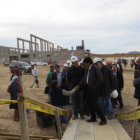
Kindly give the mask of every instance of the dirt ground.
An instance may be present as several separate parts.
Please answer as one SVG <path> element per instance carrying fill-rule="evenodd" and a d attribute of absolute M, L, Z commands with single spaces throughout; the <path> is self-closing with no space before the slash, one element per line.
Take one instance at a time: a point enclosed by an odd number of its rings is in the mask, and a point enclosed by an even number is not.
<path fill-rule="evenodd" d="M 36 86 L 35 86 L 32 88 L 30 88 L 31 84 L 32 84 L 33 80 L 32 76 L 28 74 L 23 76 L 24 88 L 25 93 L 23 94 L 26 94 L 31 97 L 37 99 L 47 102 L 48 97 L 46 96 L 48 95 L 44 94 L 45 82 L 47 72 L 49 67 L 38 67 L 39 72 L 39 76 L 40 88 L 36 88 Z M 21 133 L 20 124 L 19 122 L 14 122 L 13 119 L 13 110 L 11 110 L 9 109 L 9 105 L 0 105 L 0 132 L 16 134 L 20 134 Z M 54 136 L 56 137 L 55 129 L 54 125 L 53 127 L 45 128 L 41 128 L 37 127 L 36 120 L 36 115 L 35 111 L 32 110 L 27 114 L 28 120 L 29 134 L 32 135 L 37 135 L 50 136 Z M 10 99 L 9 93 L 7 93 L 7 89 L 9 82 L 11 74 L 9 70 L 9 67 L 3 67 L 1 64 L 0 66 L 0 99 Z"/>
<path fill-rule="evenodd" d="M 32 83 L 33 79 L 31 75 L 24 75 L 23 78 L 24 85 L 27 92 L 24 93 L 33 98 L 41 100 L 46 102 L 47 100 L 47 95 L 44 94 L 44 90 L 46 77 L 49 67 L 37 67 L 39 71 L 39 76 L 40 88 L 36 88 L 36 86 L 35 86 L 32 88 L 30 88 L 30 87 Z M 10 133 L 17 134 L 17 133 L 21 133 L 20 124 L 19 122 L 14 122 L 13 119 L 13 110 L 11 110 L 9 109 L 9 105 L 0 105 L 0 132 Z M 130 109 L 135 106 L 137 106 L 137 100 L 133 98 L 134 93 L 133 82 L 133 72 L 124 72 L 125 85 L 122 93 L 124 105 L 124 108 L 125 109 L 121 110 L 117 108 L 115 110 L 116 113 L 122 112 L 126 110 Z M 29 132 L 31 135 L 38 135 L 51 136 L 55 136 L 56 138 L 56 135 L 54 125 L 53 127 L 45 128 L 39 128 L 38 126 L 37 128 L 35 111 L 31 110 L 28 114 L 28 118 Z M 7 94 L 7 89 L 9 82 L 11 74 L 10 75 L 9 67 L 3 67 L 5 66 L 0 65 L 0 99 L 9 99 L 10 97 L 8 93 Z M 124 121 L 120 120 L 121 123 L 131 137 L 132 137 L 133 127 L 133 122 L 131 121 Z M 137 128 L 137 140 L 140 140 L 140 125 L 138 125 Z"/>

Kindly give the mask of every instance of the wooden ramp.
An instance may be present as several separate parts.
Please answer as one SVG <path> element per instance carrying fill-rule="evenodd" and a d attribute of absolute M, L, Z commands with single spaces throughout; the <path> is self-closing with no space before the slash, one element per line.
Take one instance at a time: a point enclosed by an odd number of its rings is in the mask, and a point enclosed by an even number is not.
<path fill-rule="evenodd" d="M 95 123 L 87 123 L 86 120 L 72 120 L 69 125 L 64 134 L 62 138 L 62 140 L 131 140 L 130 136 L 127 133 L 121 125 L 117 119 L 112 119 L 114 120 L 108 120 L 108 124 L 103 126 L 99 126 L 99 121 Z"/>

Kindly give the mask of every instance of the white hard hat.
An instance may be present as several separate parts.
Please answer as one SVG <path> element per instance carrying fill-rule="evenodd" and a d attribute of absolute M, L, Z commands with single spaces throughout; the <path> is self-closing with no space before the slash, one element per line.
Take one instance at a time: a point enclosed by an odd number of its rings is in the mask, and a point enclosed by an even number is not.
<path fill-rule="evenodd" d="M 102 62 L 102 59 L 100 58 L 94 58 L 93 62 L 94 62 L 95 65 L 97 62 Z"/>
<path fill-rule="evenodd" d="M 118 69 L 120 67 L 118 63 L 117 65 Z"/>
<path fill-rule="evenodd" d="M 69 60 L 67 60 L 67 64 L 70 64 L 72 62 Z"/>
<path fill-rule="evenodd" d="M 115 90 L 111 93 L 111 97 L 113 98 L 117 98 L 118 96 L 118 92 L 119 91 Z"/>
<path fill-rule="evenodd" d="M 79 60 L 78 59 L 76 56 L 72 56 L 70 60 L 71 60 L 71 63 Z"/>
<path fill-rule="evenodd" d="M 107 63 L 105 62 L 103 62 L 103 65 L 107 65 Z"/>
<path fill-rule="evenodd" d="M 69 67 L 68 64 L 64 64 L 64 67 Z"/>

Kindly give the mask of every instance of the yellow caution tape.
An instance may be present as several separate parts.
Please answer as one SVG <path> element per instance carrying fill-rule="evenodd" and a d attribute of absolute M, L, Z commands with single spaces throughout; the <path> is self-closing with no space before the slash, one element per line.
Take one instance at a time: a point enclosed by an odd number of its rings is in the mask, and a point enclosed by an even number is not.
<path fill-rule="evenodd" d="M 124 120 L 135 120 L 140 119 L 140 110 L 134 112 L 133 113 L 127 114 L 120 114 L 119 116 L 119 114 L 115 116 L 116 118 Z"/>
<path fill-rule="evenodd" d="M 25 102 L 27 107 L 34 110 L 49 114 L 54 115 L 56 115 L 56 110 L 58 109 L 59 111 L 59 115 L 70 115 L 71 113 L 71 111 L 66 111 L 60 108 L 56 108 L 56 107 L 50 105 L 46 106 L 48 105 L 44 105 L 40 103 L 33 100 L 31 100 L 27 98 L 27 99 L 24 100 L 24 102 Z M 21 103 L 23 103 L 18 101 L 19 100 L 2 100 L 4 99 L 0 100 L 0 105 L 6 104 Z"/>
<path fill-rule="evenodd" d="M 0 100 L 0 105 L 7 104 L 19 103 L 18 102 L 18 100 Z"/>
<path fill-rule="evenodd" d="M 45 113 L 53 115 L 56 115 L 56 108 L 48 106 L 43 105 L 35 102 L 28 99 L 25 99 L 26 106 L 31 109 Z M 59 109 L 59 115 L 70 115 L 71 113 L 71 111 L 64 111 L 63 109 Z"/>

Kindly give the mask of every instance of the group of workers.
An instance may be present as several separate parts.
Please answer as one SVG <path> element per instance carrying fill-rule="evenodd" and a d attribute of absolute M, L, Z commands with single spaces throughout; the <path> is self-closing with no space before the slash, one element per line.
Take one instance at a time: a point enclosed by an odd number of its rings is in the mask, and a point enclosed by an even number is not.
<path fill-rule="evenodd" d="M 107 115 L 109 120 L 114 118 L 114 113 L 113 108 L 115 108 L 115 106 L 119 101 L 119 106 L 121 110 L 123 107 L 123 103 L 121 93 L 122 90 L 124 85 L 123 72 L 122 68 L 121 63 L 115 64 L 117 63 L 113 63 L 110 68 L 110 66 L 107 66 L 105 62 L 103 62 L 101 58 L 96 58 L 93 60 L 89 57 L 85 57 L 79 65 L 79 59 L 75 56 L 72 56 L 69 62 L 70 63 L 65 64 L 62 73 L 60 70 L 60 66 L 58 65 L 51 65 L 46 80 L 47 87 L 47 91 L 49 98 L 51 104 L 61 108 L 66 109 L 66 107 L 71 99 L 73 108 L 73 115 L 72 119 L 75 120 L 79 118 L 80 116 L 80 119 L 85 119 L 85 115 L 90 115 L 90 119 L 87 120 L 87 122 L 95 122 L 97 121 L 96 116 L 97 114 L 101 121 L 98 125 L 103 125 L 107 124 L 106 115 Z M 62 118 L 64 119 L 62 120 L 66 120 L 66 116 Z M 71 97 L 70 99 L 69 96 Z"/>
<path fill-rule="evenodd" d="M 123 107 L 123 103 L 121 93 L 123 89 L 124 85 L 123 72 L 122 66 L 120 61 L 113 63 L 109 66 L 100 58 L 96 58 L 95 57 L 93 61 L 90 57 L 86 57 L 79 63 L 77 56 L 72 56 L 69 62 L 63 66 L 62 72 L 59 65 L 51 65 L 50 70 L 47 75 L 46 82 L 47 86 L 45 91 L 48 95 L 50 103 L 55 106 L 59 107 L 65 110 L 70 101 L 72 102 L 73 111 L 73 115 L 72 120 L 80 119 L 85 119 L 85 115 L 90 116 L 90 119 L 87 120 L 87 122 L 97 122 L 97 114 L 101 121 L 98 125 L 103 125 L 107 124 L 106 115 L 108 119 L 114 119 L 114 112 L 113 110 L 118 103 L 121 110 Z M 22 77 L 20 72 L 17 67 L 13 72 L 10 83 L 8 88 L 8 92 L 9 92 L 11 96 L 11 100 L 17 100 L 17 93 L 23 93 L 21 78 Z M 135 77 L 134 86 L 136 89 L 134 97 L 138 99 L 138 105 L 140 105 L 140 92 L 139 88 L 140 82 L 140 59 L 135 64 Z M 38 73 L 36 68 L 32 65 L 32 73 L 34 80 L 31 89 L 36 82 L 37 86 L 39 88 Z M 19 121 L 18 104 L 10 104 L 10 109 L 15 109 L 14 114 L 14 120 Z M 68 123 L 70 119 L 66 116 L 61 116 L 61 123 Z"/>

